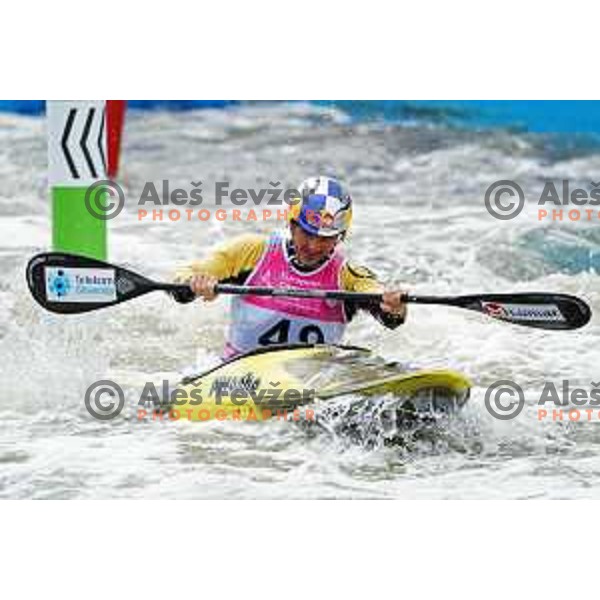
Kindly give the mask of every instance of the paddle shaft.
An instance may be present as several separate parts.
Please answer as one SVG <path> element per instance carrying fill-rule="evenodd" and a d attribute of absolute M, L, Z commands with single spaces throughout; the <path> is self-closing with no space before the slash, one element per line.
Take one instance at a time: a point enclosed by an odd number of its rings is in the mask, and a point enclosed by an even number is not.
<path fill-rule="evenodd" d="M 381 302 L 383 297 L 383 293 L 373 292 L 355 292 L 340 290 L 328 290 L 308 289 L 286 288 L 273 288 L 265 286 L 248 286 L 224 284 L 217 284 L 215 290 L 218 293 L 238 295 L 279 296 L 305 298 L 313 298 L 337 300 L 347 300 L 359 302 Z M 407 303 L 434 304 L 447 304 L 451 305 L 455 299 L 450 297 L 418 296 L 408 294 L 404 294 L 403 301 Z"/>
<path fill-rule="evenodd" d="M 239 295 L 274 296 L 339 300 L 350 300 L 358 302 L 382 302 L 382 293 L 375 293 L 355 292 L 340 290 L 331 290 L 288 288 L 276 288 L 265 286 L 250 286 L 226 284 L 216 284 L 215 289 L 216 294 Z M 409 295 L 405 295 L 405 302 L 420 302 L 429 303 L 444 302 L 444 298 L 420 297 Z M 157 289 L 182 292 L 189 290 L 189 286 L 182 284 L 173 284 L 157 283 Z"/>

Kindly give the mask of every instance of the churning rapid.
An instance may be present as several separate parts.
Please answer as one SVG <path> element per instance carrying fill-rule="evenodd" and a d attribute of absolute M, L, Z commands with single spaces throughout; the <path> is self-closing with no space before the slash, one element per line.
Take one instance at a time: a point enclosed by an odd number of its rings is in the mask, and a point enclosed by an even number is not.
<path fill-rule="evenodd" d="M 600 420 L 539 420 L 536 401 L 547 380 L 587 388 L 600 380 L 600 278 L 600 220 L 539 219 L 537 199 L 548 179 L 586 189 L 600 178 L 600 148 L 585 138 L 497 130 L 477 131 L 442 125 L 357 119 L 338 108 L 299 104 L 247 104 L 224 109 L 183 112 L 131 112 L 127 117 L 120 179 L 128 200 L 124 211 L 109 223 L 109 259 L 156 279 L 169 281 L 178 266 L 206 255 L 214 245 L 241 233 L 271 230 L 284 224 L 278 220 L 141 218 L 137 202 L 147 182 L 186 189 L 201 181 L 203 208 L 214 211 L 217 182 L 229 181 L 229 188 L 292 188 L 309 175 L 322 173 L 340 176 L 348 184 L 355 202 L 355 220 L 346 248 L 354 261 L 371 267 L 384 281 L 424 294 L 526 291 L 556 291 L 582 296 L 595 313 L 590 324 L 579 331 L 551 332 L 504 324 L 467 311 L 436 306 L 410 306 L 408 323 L 390 332 L 365 315 L 352 322 L 346 342 L 369 347 L 386 358 L 422 365 L 447 365 L 468 375 L 475 383 L 469 403 L 459 414 L 440 424 L 433 436 L 408 436 L 402 444 L 387 445 L 385 427 L 372 429 L 389 398 L 374 398 L 365 408 L 364 435 L 347 435 L 338 421 L 355 398 L 347 398 L 323 410 L 323 426 L 317 431 L 286 422 L 244 423 L 137 420 L 135 407 L 146 382 L 174 381 L 186 367 L 201 369 L 213 364 L 221 350 L 228 318 L 228 300 L 181 305 L 159 292 L 121 305 L 82 315 L 59 316 L 45 312 L 30 298 L 23 272 L 31 255 L 50 247 L 51 228 L 44 118 L 0 115 L 0 173 L 1 187 L 0 288 L 3 386 L 0 392 L 0 497 L 11 498 L 461 498 L 600 497 Z M 84 405 L 84 392 L 95 380 L 113 379 L 126 390 L 127 409 L 113 421 L 92 420 Z M 497 380 L 513 380 L 525 389 L 526 409 L 514 420 L 495 420 L 484 407 L 484 393 Z M 483 196 L 490 185 L 499 180 L 514 180 L 527 194 L 525 210 L 512 220 L 497 220 L 486 209 Z M 247 216 L 251 203 L 238 208 Z"/>

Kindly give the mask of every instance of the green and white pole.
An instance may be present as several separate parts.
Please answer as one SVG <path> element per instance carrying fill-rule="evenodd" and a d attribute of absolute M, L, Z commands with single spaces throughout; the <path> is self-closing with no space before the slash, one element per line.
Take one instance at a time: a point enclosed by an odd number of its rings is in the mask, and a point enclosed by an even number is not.
<path fill-rule="evenodd" d="M 52 245 L 55 250 L 84 255 L 102 260 L 107 258 L 107 221 L 94 216 L 86 205 L 86 194 L 92 184 L 107 179 L 107 154 L 106 101 L 47 101 L 49 168 L 49 184 L 52 201 Z"/>

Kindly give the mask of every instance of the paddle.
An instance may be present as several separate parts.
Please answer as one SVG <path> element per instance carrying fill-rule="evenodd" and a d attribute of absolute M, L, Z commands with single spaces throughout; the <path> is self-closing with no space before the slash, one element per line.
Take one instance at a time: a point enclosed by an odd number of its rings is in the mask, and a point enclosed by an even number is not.
<path fill-rule="evenodd" d="M 124 268 L 91 258 L 65 253 L 54 252 L 38 254 L 31 259 L 27 267 L 27 279 L 30 291 L 37 302 L 49 311 L 64 314 L 81 313 L 121 303 L 153 291 L 161 290 L 177 295 L 177 299 L 182 302 L 192 301 L 195 297 L 187 284 L 158 283 Z M 478 312 L 497 319 L 525 326 L 556 330 L 576 329 L 585 325 L 591 318 L 591 309 L 583 300 L 571 295 L 547 293 L 506 293 L 457 296 L 424 296 L 406 295 L 405 301 L 410 303 L 443 305 L 456 307 Z M 379 293 L 362 293 L 345 291 L 263 287 L 222 284 L 217 284 L 216 291 L 222 294 L 269 296 L 282 296 L 302 298 L 320 298 L 340 300 L 349 300 L 364 304 L 379 303 L 383 296 Z"/>

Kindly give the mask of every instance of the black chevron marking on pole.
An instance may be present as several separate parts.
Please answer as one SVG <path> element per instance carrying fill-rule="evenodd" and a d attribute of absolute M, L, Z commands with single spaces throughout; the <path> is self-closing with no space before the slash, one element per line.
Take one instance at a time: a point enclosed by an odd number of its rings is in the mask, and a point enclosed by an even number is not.
<path fill-rule="evenodd" d="M 80 145 L 87 164 L 92 177 L 97 179 L 97 174 L 87 146 L 87 142 L 94 117 L 95 112 L 95 108 L 90 108 L 88 114 L 80 142 Z"/>
<path fill-rule="evenodd" d="M 103 108 L 101 121 L 99 133 L 97 140 L 99 150 L 102 162 L 104 173 L 106 173 L 107 169 L 106 160 L 104 150 L 103 138 L 104 132 L 106 113 L 106 108 Z"/>
<path fill-rule="evenodd" d="M 73 178 L 78 179 L 80 177 L 68 148 L 68 139 L 70 135 L 77 112 L 77 108 L 72 108 L 69 112 L 61 141 L 61 147 L 69 169 Z"/>

